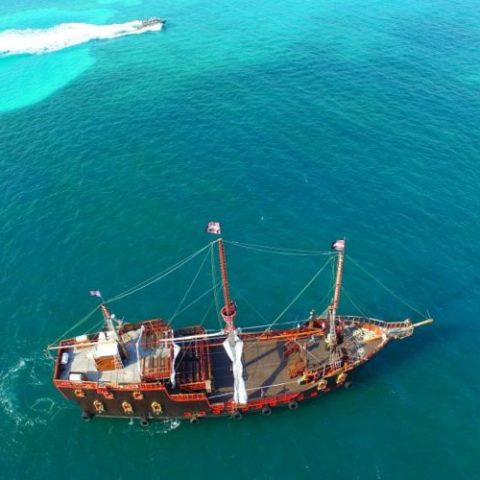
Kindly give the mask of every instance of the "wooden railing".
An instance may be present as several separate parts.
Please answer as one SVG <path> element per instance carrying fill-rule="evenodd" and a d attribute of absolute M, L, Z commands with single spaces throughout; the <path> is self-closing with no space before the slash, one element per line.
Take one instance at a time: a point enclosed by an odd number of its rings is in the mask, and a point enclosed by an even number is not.
<path fill-rule="evenodd" d="M 369 324 L 377 326 L 385 330 L 385 333 L 391 338 L 399 339 L 407 337 L 413 334 L 414 327 L 412 323 L 409 319 L 399 322 L 389 322 L 372 318 L 367 317 L 353 316 L 340 316 L 339 319 L 351 324 L 360 323 Z"/>

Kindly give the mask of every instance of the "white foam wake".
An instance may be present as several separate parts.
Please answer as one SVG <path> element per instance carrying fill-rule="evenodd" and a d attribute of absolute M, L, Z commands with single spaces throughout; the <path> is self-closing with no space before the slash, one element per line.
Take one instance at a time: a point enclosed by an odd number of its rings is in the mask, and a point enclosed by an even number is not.
<path fill-rule="evenodd" d="M 164 25 L 160 23 L 144 27 L 142 27 L 142 21 L 137 20 L 120 24 L 100 25 L 81 23 L 65 23 L 46 29 L 24 29 L 20 30 L 16 29 L 8 30 L 0 33 L 0 55 L 39 54 L 60 50 L 94 40 L 112 39 L 128 35 L 140 34 L 151 31 L 160 31 Z"/>

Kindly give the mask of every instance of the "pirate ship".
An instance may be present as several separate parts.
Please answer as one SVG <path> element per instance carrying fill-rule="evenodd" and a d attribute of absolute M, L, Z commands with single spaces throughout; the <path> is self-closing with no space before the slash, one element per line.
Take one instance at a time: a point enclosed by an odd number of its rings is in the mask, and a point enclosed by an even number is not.
<path fill-rule="evenodd" d="M 99 297 L 101 302 L 93 312 L 101 310 L 105 327 L 100 331 L 60 340 L 48 347 L 55 352 L 53 383 L 64 397 L 78 403 L 85 421 L 95 417 L 137 418 L 144 427 L 154 419 L 187 419 L 194 423 L 205 417 L 228 416 L 240 420 L 245 413 L 256 412 L 269 416 L 274 408 L 283 406 L 295 411 L 301 402 L 324 395 L 334 390 L 349 386 L 352 372 L 368 361 L 393 339 L 402 339 L 413 334 L 415 328 L 433 321 L 429 318 L 414 324 L 409 320 L 389 322 L 362 316 L 338 315 L 345 255 L 345 240 L 339 240 L 333 243 L 326 262 L 307 285 L 311 284 L 327 264 L 335 263 L 334 281 L 331 300 L 324 314 L 318 315 L 312 310 L 309 317 L 300 323 L 278 326 L 278 320 L 286 310 L 267 326 L 241 329 L 237 322 L 237 307 L 230 295 L 224 239 L 218 238 L 152 280 L 157 281 L 208 249 L 214 262 L 214 250 L 218 250 L 221 280 L 216 282 L 212 274 L 213 292 L 223 292 L 223 306 L 219 308 L 224 327 L 216 331 L 207 330 L 200 324 L 187 327 L 174 328 L 171 323 L 161 319 L 154 319 L 133 323 L 118 323 L 108 304 L 149 284 L 145 283 L 105 302 L 98 290 L 90 291 L 92 296 Z M 210 222 L 206 231 L 220 235 L 219 222 Z"/>

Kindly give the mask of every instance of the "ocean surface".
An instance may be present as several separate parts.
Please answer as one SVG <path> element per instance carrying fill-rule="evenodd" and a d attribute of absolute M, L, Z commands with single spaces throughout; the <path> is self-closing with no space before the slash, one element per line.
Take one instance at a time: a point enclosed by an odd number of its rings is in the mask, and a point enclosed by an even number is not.
<path fill-rule="evenodd" d="M 147 0 L 3 0 L 0 4 L 0 324 L 0 469 L 3 478 L 222 479 L 479 479 L 480 401 L 480 252 L 480 12 L 478 0 L 267 0 L 263 1 Z M 97 305 L 87 292 L 96 288 L 110 298 L 162 270 L 214 240 L 203 232 L 208 220 L 222 220 L 225 240 L 304 250 L 327 250 L 335 238 L 348 239 L 341 313 L 365 313 L 388 321 L 432 315 L 436 322 L 408 339 L 391 344 L 354 377 L 353 387 L 301 405 L 298 411 L 278 410 L 271 417 L 247 416 L 241 422 L 222 419 L 193 424 L 172 422 L 158 423 L 146 429 L 128 421 L 105 419 L 82 423 L 79 409 L 62 398 L 51 384 L 52 365 L 44 350 Z M 322 256 L 288 256 L 227 245 L 229 272 L 239 310 L 238 325 L 266 324 L 276 317 L 325 261 Z M 200 264 L 194 261 L 180 272 L 112 305 L 117 316 L 132 321 L 159 316 L 172 317 Z M 281 320 L 296 321 L 306 317 L 311 308 L 325 309 L 332 274 L 318 278 Z M 219 327 L 208 295 L 174 319 L 177 326 L 205 320 L 206 327 Z M 132 22 L 155 15 L 169 20 L 164 30 L 133 35 Z M 208 260 L 186 302 L 192 301 L 210 287 Z M 71 334 L 92 328 L 102 319 L 96 314 Z"/>

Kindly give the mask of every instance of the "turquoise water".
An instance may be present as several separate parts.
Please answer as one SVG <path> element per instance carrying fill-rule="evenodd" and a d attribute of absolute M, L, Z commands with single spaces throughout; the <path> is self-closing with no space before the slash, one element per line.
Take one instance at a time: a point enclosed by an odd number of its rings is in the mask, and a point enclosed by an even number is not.
<path fill-rule="evenodd" d="M 158 15 L 168 19 L 168 28 L 161 32 L 92 42 L 42 55 L 19 55 L 0 58 L 0 274 L 1 350 L 0 383 L 1 469 L 5 478 L 255 478 L 422 479 L 479 478 L 478 441 L 480 434 L 478 352 L 479 224 L 480 138 L 477 125 L 480 112 L 480 14 L 475 0 L 403 2 L 382 0 L 304 1 L 108 1 L 80 0 L 69 6 L 58 0 L 5 0 L 0 6 L 0 29 L 47 28 L 70 22 L 112 24 Z M 146 430 L 123 421 L 107 420 L 82 423 L 78 409 L 64 400 L 51 385 L 51 365 L 42 350 L 94 307 L 86 291 L 98 287 L 108 298 L 163 269 L 210 241 L 202 228 L 211 219 L 222 219 L 226 238 L 264 245 L 322 250 L 335 238 L 347 236 L 349 255 L 410 304 L 435 317 L 436 323 L 417 332 L 413 338 L 392 344 L 356 375 L 353 388 L 303 405 L 297 412 L 277 411 L 270 417 L 249 416 L 241 422 L 214 420 L 195 425 L 157 424 Z M 321 258 L 266 255 L 229 246 L 230 274 L 239 307 L 239 324 L 264 323 L 243 298 L 256 307 L 268 321 L 275 317 L 320 267 Z M 382 289 L 347 260 L 344 287 L 356 306 L 345 296 L 340 310 L 394 320 L 421 317 Z M 199 264 L 112 306 L 116 314 L 130 320 L 173 314 Z M 331 278 L 322 276 L 291 309 L 286 320 L 302 319 L 313 306 L 320 308 Z M 212 300 L 208 297 L 177 318 L 177 325 L 200 321 Z M 192 293 L 193 298 L 209 287 L 207 271 Z M 211 313 L 206 323 L 215 329 L 217 318 Z"/>

